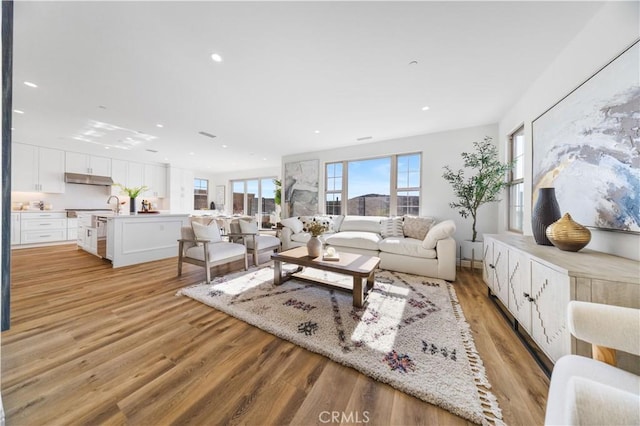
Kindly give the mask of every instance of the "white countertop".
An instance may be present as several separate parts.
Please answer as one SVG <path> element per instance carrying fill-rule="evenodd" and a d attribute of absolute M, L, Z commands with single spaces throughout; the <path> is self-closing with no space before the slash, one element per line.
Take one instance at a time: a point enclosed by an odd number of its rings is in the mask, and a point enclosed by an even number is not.
<path fill-rule="evenodd" d="M 128 219 L 151 218 L 155 218 L 178 217 L 188 217 L 190 214 L 182 213 L 175 213 L 163 212 L 161 213 L 139 213 L 131 215 L 132 214 L 127 214 L 113 215 L 111 216 L 107 215 L 103 215 L 108 219 L 112 219 L 116 220 L 121 219 Z M 97 216 L 102 216 L 98 214 Z"/>

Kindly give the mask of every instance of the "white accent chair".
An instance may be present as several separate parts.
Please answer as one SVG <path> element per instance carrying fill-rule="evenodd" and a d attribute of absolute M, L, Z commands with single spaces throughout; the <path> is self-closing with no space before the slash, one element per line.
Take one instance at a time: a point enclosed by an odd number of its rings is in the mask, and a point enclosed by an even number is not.
<path fill-rule="evenodd" d="M 576 338 L 592 343 L 593 359 L 576 355 L 568 355 L 559 359 L 553 370 L 546 408 L 545 425 L 640 425 L 640 376 L 615 367 L 616 349 L 636 355 L 640 355 L 640 309 L 635 309 L 587 302 L 571 301 L 568 307 L 569 327 L 571 332 Z"/>
<path fill-rule="evenodd" d="M 206 282 L 211 283 L 211 268 L 217 266 L 240 260 L 244 260 L 244 270 L 248 270 L 247 251 L 245 245 L 219 240 L 197 239 L 192 227 L 186 226 L 181 228 L 181 239 L 178 240 L 179 244 L 178 263 L 178 276 L 182 275 L 182 263 L 188 263 L 204 267 L 206 271 Z"/>
<path fill-rule="evenodd" d="M 278 252 L 281 246 L 281 242 L 279 238 L 271 235 L 263 235 L 259 233 L 256 222 L 239 219 L 231 222 L 230 227 L 231 231 L 228 235 L 231 240 L 238 243 L 241 242 L 245 245 L 248 252 L 252 253 L 254 266 L 258 266 L 259 254 L 266 252 Z"/>

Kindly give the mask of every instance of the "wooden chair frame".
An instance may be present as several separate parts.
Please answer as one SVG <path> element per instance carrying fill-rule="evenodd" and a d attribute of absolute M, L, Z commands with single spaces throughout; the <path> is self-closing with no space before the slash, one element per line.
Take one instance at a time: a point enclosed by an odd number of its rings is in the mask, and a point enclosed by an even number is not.
<path fill-rule="evenodd" d="M 247 250 L 243 255 L 234 256 L 216 261 L 211 261 L 209 258 L 209 240 L 201 240 L 179 239 L 178 276 L 182 275 L 182 266 L 183 262 L 193 264 L 199 266 L 204 267 L 206 271 L 206 282 L 211 283 L 211 268 L 217 266 L 233 262 L 239 260 L 244 260 L 244 271 L 248 270 Z M 184 243 L 202 243 L 204 252 L 204 261 L 187 257 L 184 256 Z"/>
<path fill-rule="evenodd" d="M 251 251 L 252 253 L 254 266 L 258 266 L 258 258 L 260 253 L 269 252 L 273 251 L 275 253 L 279 252 L 281 246 L 279 245 L 275 247 L 269 247 L 258 250 L 256 243 L 256 236 L 259 236 L 259 234 L 251 233 L 229 233 L 225 235 L 231 238 L 242 238 L 245 246 L 247 247 L 247 252 Z M 253 248 L 249 248 L 246 239 L 247 237 L 251 238 L 253 244 Z"/>

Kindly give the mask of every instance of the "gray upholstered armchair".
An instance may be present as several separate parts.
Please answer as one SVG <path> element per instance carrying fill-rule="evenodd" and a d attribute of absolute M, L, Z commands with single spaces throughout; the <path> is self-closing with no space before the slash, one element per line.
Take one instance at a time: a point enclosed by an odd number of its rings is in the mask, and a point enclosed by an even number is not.
<path fill-rule="evenodd" d="M 246 246 L 221 240 L 220 237 L 209 239 L 197 238 L 192 227 L 186 226 L 181 228 L 181 239 L 178 240 L 179 244 L 178 263 L 178 275 L 182 275 L 182 266 L 183 262 L 192 264 L 204 267 L 206 271 L 206 282 L 211 283 L 211 268 L 220 265 L 229 263 L 240 260 L 244 260 L 244 269 L 248 270 Z M 202 226 L 201 224 L 192 223 L 193 227 Z"/>
<path fill-rule="evenodd" d="M 266 252 L 279 252 L 281 245 L 281 241 L 277 237 L 270 235 L 263 235 L 259 233 L 256 223 L 239 219 L 231 222 L 230 227 L 231 232 L 228 235 L 231 241 L 242 243 L 246 246 L 247 250 L 252 253 L 254 266 L 258 266 L 259 254 Z"/>

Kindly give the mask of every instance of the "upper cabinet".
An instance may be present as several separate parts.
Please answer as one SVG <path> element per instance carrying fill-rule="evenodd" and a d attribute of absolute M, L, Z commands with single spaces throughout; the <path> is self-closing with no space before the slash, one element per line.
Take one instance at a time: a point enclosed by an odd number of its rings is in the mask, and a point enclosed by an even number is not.
<path fill-rule="evenodd" d="M 143 195 L 143 197 L 152 198 L 162 198 L 166 197 L 167 187 L 167 176 L 166 167 L 160 165 L 144 164 L 144 185 L 148 187 L 148 189 Z"/>
<path fill-rule="evenodd" d="M 160 165 L 146 164 L 114 159 L 112 161 L 111 176 L 114 182 L 122 185 L 128 188 L 134 188 L 144 186 L 150 188 L 141 195 L 145 198 L 161 198 L 166 197 L 167 187 L 167 178 L 166 167 Z M 114 185 L 111 193 L 114 195 L 121 195 L 123 190 L 119 187 Z"/>
<path fill-rule="evenodd" d="M 111 176 L 111 159 L 106 157 L 102 157 L 73 152 L 66 152 L 66 160 L 65 171 L 68 173 L 88 174 L 98 176 Z"/>
<path fill-rule="evenodd" d="M 169 170 L 170 178 L 169 197 L 170 209 L 172 213 L 189 213 L 193 211 L 194 207 L 194 172 L 192 171 L 171 167 Z"/>
<path fill-rule="evenodd" d="M 119 184 L 127 187 L 128 177 L 128 166 L 129 162 L 124 160 L 112 159 L 111 177 L 114 183 L 115 184 Z M 111 194 L 118 196 L 121 192 L 121 188 L 115 185 L 111 185 Z"/>
<path fill-rule="evenodd" d="M 65 169 L 65 151 L 17 143 L 12 143 L 12 191 L 29 192 L 64 193 L 65 189 L 64 177 Z"/>

